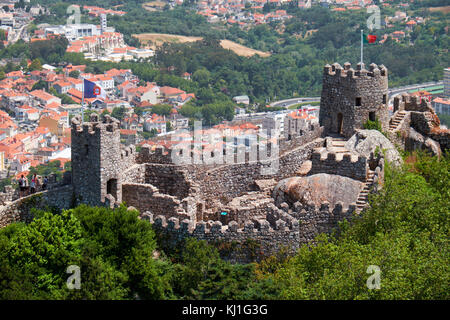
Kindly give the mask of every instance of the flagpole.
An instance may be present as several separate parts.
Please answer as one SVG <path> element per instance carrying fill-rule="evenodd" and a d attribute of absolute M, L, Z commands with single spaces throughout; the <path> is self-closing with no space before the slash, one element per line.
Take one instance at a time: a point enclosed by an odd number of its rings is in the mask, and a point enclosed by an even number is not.
<path fill-rule="evenodd" d="M 82 117 L 82 121 L 81 121 L 83 124 L 84 120 L 84 78 L 83 80 L 83 84 L 82 97 L 81 107 Z"/>
<path fill-rule="evenodd" d="M 361 63 L 363 63 L 363 29 L 361 29 Z"/>

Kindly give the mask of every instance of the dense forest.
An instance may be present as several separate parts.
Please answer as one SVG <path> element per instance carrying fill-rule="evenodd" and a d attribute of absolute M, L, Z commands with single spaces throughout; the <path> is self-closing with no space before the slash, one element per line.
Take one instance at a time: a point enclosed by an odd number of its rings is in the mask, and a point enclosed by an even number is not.
<path fill-rule="evenodd" d="M 370 198 L 371 207 L 351 223 L 341 223 L 339 232 L 329 235 L 318 235 L 315 244 L 305 245 L 291 258 L 281 252 L 276 256 L 267 257 L 262 261 L 245 265 L 231 264 L 222 258 L 221 250 L 204 242 L 189 239 L 177 250 L 165 248 L 163 239 L 153 230 L 150 222 L 138 219 L 138 212 L 127 210 L 125 206 L 115 209 L 82 206 L 61 212 L 51 211 L 34 211 L 35 218 L 30 224 L 14 223 L 0 230 L 0 299 L 449 299 L 449 249 L 448 242 L 450 182 L 450 154 L 439 159 L 421 153 L 405 155 L 405 165 L 398 169 L 387 167 L 384 187 L 380 192 Z M 69 276 L 65 271 L 69 265 L 78 265 L 81 271 L 81 289 L 69 290 L 65 284 Z M 369 290 L 366 285 L 368 265 L 378 265 L 381 271 L 380 290 Z"/>

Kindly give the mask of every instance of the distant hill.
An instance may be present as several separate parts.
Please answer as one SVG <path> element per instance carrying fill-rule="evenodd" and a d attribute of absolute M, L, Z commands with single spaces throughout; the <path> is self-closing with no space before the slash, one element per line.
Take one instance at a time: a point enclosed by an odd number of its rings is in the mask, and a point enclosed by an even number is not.
<path fill-rule="evenodd" d="M 201 37 L 189 36 L 177 35 L 158 33 L 145 33 L 141 34 L 133 34 L 133 37 L 139 39 L 142 44 L 148 44 L 151 48 L 155 49 L 161 45 L 166 42 L 176 42 L 180 43 L 193 42 L 204 39 Z M 231 50 L 237 54 L 241 56 L 249 57 L 256 54 L 262 57 L 266 57 L 270 56 L 270 52 L 265 52 L 253 49 L 229 40 L 221 40 L 220 45 L 225 49 Z M 151 41 L 151 43 L 148 42 Z"/>

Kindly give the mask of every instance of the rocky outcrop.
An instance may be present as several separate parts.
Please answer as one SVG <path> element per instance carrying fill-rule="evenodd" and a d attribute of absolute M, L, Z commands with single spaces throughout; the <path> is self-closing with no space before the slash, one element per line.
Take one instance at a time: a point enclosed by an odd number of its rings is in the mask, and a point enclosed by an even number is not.
<path fill-rule="evenodd" d="M 400 165 L 402 161 L 401 157 L 399 153 L 395 147 L 382 133 L 376 130 L 359 130 L 346 142 L 345 147 L 352 152 L 365 157 L 369 158 L 371 153 L 376 154 L 376 150 L 385 154 L 385 159 L 389 162 L 394 165 Z"/>
<path fill-rule="evenodd" d="M 405 148 L 407 151 L 420 150 L 425 150 L 432 153 L 434 155 L 440 156 L 442 152 L 439 143 L 428 137 L 424 136 L 413 128 L 409 128 L 408 136 L 405 141 Z"/>
<path fill-rule="evenodd" d="M 343 206 L 347 207 L 352 203 L 356 202 L 359 193 L 363 186 L 363 182 L 346 177 L 329 174 L 322 173 L 304 177 L 294 177 L 282 180 L 278 183 L 273 192 L 273 196 L 277 205 L 280 205 L 284 202 L 292 205 L 298 201 L 303 204 L 313 204 L 318 207 L 324 202 L 328 202 L 332 208 L 337 202 L 342 202 Z"/>

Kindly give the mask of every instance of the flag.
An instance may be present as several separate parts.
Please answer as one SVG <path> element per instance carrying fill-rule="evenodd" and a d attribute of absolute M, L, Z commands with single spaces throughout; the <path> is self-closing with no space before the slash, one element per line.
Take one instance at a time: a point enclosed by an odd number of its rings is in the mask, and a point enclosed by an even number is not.
<path fill-rule="evenodd" d="M 371 44 L 376 42 L 377 37 L 376 35 L 364 34 L 363 37 L 363 42 L 366 43 L 367 43 Z"/>
<path fill-rule="evenodd" d="M 83 94 L 84 98 L 101 98 L 105 99 L 106 97 L 106 93 L 104 89 L 100 86 L 95 83 L 88 80 L 84 79 L 84 87 Z"/>

